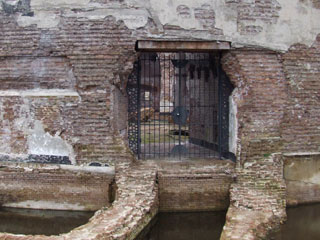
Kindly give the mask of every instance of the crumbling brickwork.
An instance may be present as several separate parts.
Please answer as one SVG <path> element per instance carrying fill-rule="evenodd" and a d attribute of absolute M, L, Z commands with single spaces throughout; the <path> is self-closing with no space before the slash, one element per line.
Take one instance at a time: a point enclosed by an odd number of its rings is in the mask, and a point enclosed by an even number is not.
<path fill-rule="evenodd" d="M 268 24 L 272 24 L 276 23 L 279 17 L 279 13 L 281 6 L 279 2 L 275 0 L 251 0 L 247 1 L 241 0 L 225 0 L 228 5 L 237 9 L 237 17 L 238 31 L 243 35 L 255 35 L 260 33 L 263 29 L 260 22 L 264 22 Z"/>
<path fill-rule="evenodd" d="M 320 151 L 320 131 L 319 126 L 320 110 L 319 106 L 320 94 L 320 35 L 318 35 L 317 39 L 310 48 L 301 44 L 292 46 L 287 53 L 283 54 L 283 65 L 288 87 L 288 100 L 285 113 L 285 117 L 283 121 L 282 130 L 283 138 L 285 143 L 284 150 L 286 152 L 316 152 Z"/>
<path fill-rule="evenodd" d="M 283 177 L 283 161 L 281 155 L 277 154 L 282 151 L 281 124 L 284 113 L 284 108 L 286 101 L 285 80 L 279 56 L 275 53 L 266 51 L 238 51 L 224 56 L 223 65 L 226 72 L 230 77 L 231 81 L 239 88 L 238 95 L 233 96 L 238 108 L 239 134 L 239 140 L 241 147 L 238 151 L 238 157 L 239 161 L 236 170 L 237 178 L 235 183 L 231 185 L 230 194 L 230 205 L 227 216 L 227 221 L 221 239 L 253 239 L 263 236 L 267 233 L 267 226 L 271 226 L 277 224 L 285 219 L 285 185 Z M 248 216 L 244 222 L 243 218 L 247 214 Z M 253 230 L 262 228 L 258 231 Z"/>
<path fill-rule="evenodd" d="M 108 18 L 98 21 L 94 20 L 67 18 L 63 19 L 58 30 L 42 31 L 33 26 L 29 28 L 22 28 L 17 25 L 13 17 L 1 15 L 0 23 L 2 32 L 0 56 L 2 56 L 1 73 L 1 94 L 0 99 L 2 111 L 1 128 L 11 132 L 1 132 L 1 140 L 5 143 L 2 147 L 1 154 L 29 154 L 27 139 L 27 132 L 32 130 L 35 121 L 41 121 L 45 131 L 52 135 L 59 134 L 74 150 L 76 164 L 89 163 L 93 161 L 103 163 L 114 164 L 114 159 L 127 159 L 129 155 L 119 133 L 114 127 L 116 121 L 113 116 L 115 99 L 114 95 L 115 87 L 126 74 L 131 65 L 125 62 L 134 55 L 134 43 L 130 36 L 130 31 L 122 24 L 116 22 L 114 18 Z M 25 97 L 19 92 L 13 97 L 14 91 L 25 90 L 35 90 Z M 13 122 L 20 118 L 21 126 Z"/>
<path fill-rule="evenodd" d="M 110 208 L 103 208 L 95 213 L 88 223 L 75 229 L 68 233 L 57 236 L 46 236 L 40 235 L 36 236 L 24 235 L 15 235 L 7 233 L 0 233 L 0 239 L 25 240 L 31 239 L 46 240 L 82 240 L 116 239 L 121 240 L 133 240 L 158 212 L 158 188 L 156 182 L 156 165 L 132 165 L 120 163 L 116 170 L 116 178 L 117 192 L 115 200 Z"/>
<path fill-rule="evenodd" d="M 60 157 L 70 164 L 120 165 L 117 177 L 118 185 L 118 199 L 109 211 L 102 210 L 88 225 L 71 233 L 68 239 L 95 239 L 111 237 L 121 239 L 132 238 L 158 210 L 156 172 L 159 171 L 160 199 L 160 208 L 168 211 L 170 206 L 179 209 L 199 210 L 225 208 L 228 203 L 227 189 L 231 186 L 230 195 L 230 207 L 222 239 L 251 239 L 264 236 L 269 226 L 276 225 L 285 218 L 285 187 L 282 173 L 283 163 L 281 152 L 292 154 L 290 161 L 298 161 L 297 152 L 304 152 L 305 156 L 319 152 L 319 63 L 320 35 L 312 46 L 311 45 L 320 30 L 319 1 L 287 0 L 223 0 L 210 3 L 206 0 L 184 1 L 183 5 L 177 1 L 86 0 L 50 2 L 39 0 L 0 0 L 0 159 L 4 161 L 26 161 L 45 153 L 49 156 Z M 157 40 L 210 40 L 229 41 L 232 49 L 223 56 L 223 68 L 236 88 L 231 97 L 235 108 L 234 143 L 237 165 L 235 170 L 230 165 L 198 166 L 183 169 L 183 163 L 177 167 L 141 166 L 130 166 L 123 163 L 133 159 L 126 146 L 126 82 L 136 57 L 135 42 L 142 39 Z M 301 191 L 293 201 L 303 202 Z M 216 194 L 216 199 L 203 197 L 207 194 Z M 197 204 L 200 194 L 205 205 Z M 28 173 L 32 182 L 38 177 Z M 51 181 L 59 181 L 54 177 L 45 175 Z M 71 174 L 65 177 L 73 179 L 79 177 Z M 18 236 L 17 239 L 27 239 L 32 237 Z M 15 178 L 4 173 L 8 180 Z M 261 46 L 275 51 L 261 50 Z M 296 193 L 289 188 L 289 194 Z M 318 157 L 311 160 L 318 162 Z M 62 239 L 58 236 L 51 239 Z M 84 232 L 92 234 L 88 237 Z M 242 221 L 243 217 L 249 221 Z"/>

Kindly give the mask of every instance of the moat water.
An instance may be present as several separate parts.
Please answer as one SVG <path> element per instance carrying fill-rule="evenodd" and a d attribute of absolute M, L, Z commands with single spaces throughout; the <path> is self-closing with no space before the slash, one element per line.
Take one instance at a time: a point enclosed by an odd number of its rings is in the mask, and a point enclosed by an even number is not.
<path fill-rule="evenodd" d="M 185 213 L 160 213 L 154 220 L 153 224 L 142 233 L 140 235 L 136 240 L 219 240 L 225 220 L 226 212 L 222 211 L 220 212 L 207 212 Z"/>
<path fill-rule="evenodd" d="M 316 240 L 320 239 L 320 204 L 314 204 L 310 205 L 304 205 L 296 207 L 287 208 L 287 219 L 286 223 L 281 226 L 280 230 L 270 235 L 269 239 L 272 240 Z"/>
<path fill-rule="evenodd" d="M 144 231 L 140 234 L 136 240 L 219 240 L 225 220 L 226 212 L 223 211 L 219 212 L 206 212 L 184 213 L 160 213 Z M 87 223 L 94 213 L 90 212 L 60 211 L 38 210 L 34 210 L 7 208 L 2 208 L 0 211 L 0 232 L 5 232 L 17 234 L 26 234 L 35 235 L 39 234 L 48 235 L 57 235 L 62 233 L 66 233 L 77 227 Z M 268 237 L 269 240 L 313 240 L 320 239 L 320 204 L 315 204 L 289 208 L 287 210 L 287 222 L 282 225 L 280 229 Z"/>
<path fill-rule="evenodd" d="M 226 212 L 201 212 L 199 213 L 161 213 L 156 217 L 154 221 L 136 240 L 215 240 L 219 240 L 225 220 Z M 272 234 L 267 238 L 271 240 L 316 240 L 320 239 L 320 204 L 315 204 L 311 205 L 304 205 L 297 207 L 287 208 L 287 222 L 281 226 L 279 230 Z"/>
<path fill-rule="evenodd" d="M 94 212 L 61 211 L 41 210 L 18 209 L 10 208 L 0 208 L 0 232 L 4 232 L 17 234 L 36 235 L 40 234 L 45 235 L 57 235 L 62 233 L 66 233 L 77 227 L 87 223 L 89 219 L 93 216 Z"/>

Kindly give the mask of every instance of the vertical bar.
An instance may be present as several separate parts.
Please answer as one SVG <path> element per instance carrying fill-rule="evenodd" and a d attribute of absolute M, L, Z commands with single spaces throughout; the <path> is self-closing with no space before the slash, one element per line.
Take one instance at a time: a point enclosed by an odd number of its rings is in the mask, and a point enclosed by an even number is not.
<path fill-rule="evenodd" d="M 198 84 L 199 92 L 198 101 L 199 107 L 198 105 L 199 111 L 199 119 L 198 124 L 199 124 L 198 128 L 200 132 L 201 130 L 202 132 L 201 125 L 201 115 L 202 111 L 201 106 L 201 81 L 202 75 L 201 70 L 202 72 L 201 65 L 201 56 L 199 53 L 197 57 L 198 59 L 198 63 L 199 69 L 198 73 L 201 73 L 198 76 Z M 200 143 L 198 146 L 198 157 L 202 156 L 201 155 L 201 141 Z M 201 140 L 202 139 L 198 139 L 200 142 Z M 201 132 L 200 133 L 201 136 Z"/>
<path fill-rule="evenodd" d="M 156 58 L 155 61 L 153 63 L 153 89 L 154 93 L 153 104 L 154 109 L 153 124 L 153 131 L 154 145 L 153 143 L 154 158 L 156 158 L 156 122 L 155 118 L 156 108 L 156 103 L 157 99 L 156 98 L 157 94 L 156 89 L 156 73 L 155 69 L 156 65 L 155 67 Z"/>
<path fill-rule="evenodd" d="M 171 55 L 170 53 L 168 57 L 169 71 L 169 104 L 170 104 L 171 101 L 172 101 L 172 97 L 171 92 L 172 91 L 171 86 Z M 168 121 L 168 125 L 169 137 L 168 152 L 169 152 L 168 156 L 170 156 L 171 146 L 171 138 L 170 134 L 171 128 L 171 121 L 172 123 L 171 119 L 172 115 L 171 117 L 171 109 L 170 105 L 169 105 L 170 114 Z"/>
<path fill-rule="evenodd" d="M 219 108 L 218 113 L 218 143 L 219 157 L 221 160 L 222 156 L 222 118 L 222 107 L 223 102 L 222 87 L 222 82 L 220 68 L 220 64 L 221 54 L 219 54 L 218 61 L 218 63 L 216 63 L 217 68 L 218 82 L 218 104 Z"/>
<path fill-rule="evenodd" d="M 138 64 L 137 83 L 137 105 L 138 127 L 138 150 L 137 155 L 139 160 L 141 158 L 140 154 L 141 156 L 141 106 L 140 99 L 141 101 L 140 92 L 141 92 L 140 89 L 141 84 L 140 71 L 141 64 L 140 63 L 140 56 L 138 60 Z"/>
<path fill-rule="evenodd" d="M 181 71 L 182 66 L 179 66 L 179 92 L 178 90 L 179 97 L 178 95 L 179 99 L 179 106 L 178 106 L 180 110 L 181 104 L 181 80 L 182 76 Z M 179 124 L 179 159 L 181 159 L 181 150 L 180 152 L 181 148 L 180 149 L 181 145 L 181 114 L 179 110 L 179 121 L 180 119 Z M 182 55 L 180 51 L 179 53 L 179 59 L 178 61 L 182 62 Z"/>
<path fill-rule="evenodd" d="M 190 127 L 190 122 L 191 104 L 191 86 L 190 71 L 189 73 L 187 68 L 186 71 L 186 76 L 187 76 L 186 80 L 188 80 L 189 86 L 187 95 L 189 96 L 189 107 L 188 105 L 189 113 L 188 115 L 189 121 L 187 121 L 187 129 L 186 133 L 188 134 L 188 137 L 184 137 L 187 139 L 188 153 L 188 157 L 190 158 Z M 185 60 L 189 60 L 189 67 L 191 63 L 191 61 L 192 63 L 190 54 L 188 54 L 188 59 Z M 189 68 L 190 70 L 190 67 Z"/>
<path fill-rule="evenodd" d="M 193 53 L 193 60 L 195 67 L 194 71 L 193 88 L 193 107 L 192 105 L 193 111 L 192 109 L 193 115 L 193 119 L 192 126 L 193 130 L 192 134 L 194 139 L 194 133 L 196 125 L 196 117 L 197 115 L 195 111 L 196 111 L 196 84 L 197 72 L 196 67 L 197 69 L 197 64 L 196 60 L 195 53 Z M 193 142 L 192 145 L 193 150 L 192 152 L 194 158 L 195 156 L 195 145 Z"/>
<path fill-rule="evenodd" d="M 149 54 L 144 54 L 144 86 L 148 86 L 150 85 L 150 74 L 148 71 L 148 78 L 146 73 L 149 62 Z M 147 144 L 145 140 L 145 158 L 147 154 L 150 158 L 150 124 L 146 122 L 144 124 L 144 128 L 147 128 L 147 132 L 145 130 L 145 133 L 147 133 L 148 143 Z M 147 106 L 149 109 L 150 105 L 150 102 L 151 92 L 149 92 L 148 104 Z M 146 98 L 144 98 L 144 106 L 146 109 Z M 148 85 L 146 83 L 148 80 Z M 148 152 L 147 150 L 148 147 Z"/>
<path fill-rule="evenodd" d="M 151 142 L 152 134 L 151 136 L 152 131 L 151 126 L 152 128 L 152 125 L 150 121 L 148 121 L 148 129 L 149 145 L 149 152 L 148 152 L 150 159 L 152 155 Z M 150 53 L 148 53 L 147 63 L 148 71 L 147 69 L 148 75 L 148 85 L 150 88 L 152 81 L 151 82 L 150 68 Z M 149 88 L 150 93 L 149 94 L 149 98 L 148 107 L 151 108 L 152 106 L 152 89 Z"/>
<path fill-rule="evenodd" d="M 162 153 L 161 149 L 162 145 L 161 138 L 161 129 L 163 126 L 161 124 L 161 116 L 160 118 L 161 110 L 161 98 L 162 90 L 161 71 L 161 56 L 159 52 L 159 57 L 157 54 L 158 60 L 158 67 L 157 72 L 159 75 L 158 74 L 159 88 L 159 104 L 158 102 L 159 110 L 158 120 L 159 126 L 159 141 L 158 148 L 159 152 L 159 156 L 160 158 Z"/>

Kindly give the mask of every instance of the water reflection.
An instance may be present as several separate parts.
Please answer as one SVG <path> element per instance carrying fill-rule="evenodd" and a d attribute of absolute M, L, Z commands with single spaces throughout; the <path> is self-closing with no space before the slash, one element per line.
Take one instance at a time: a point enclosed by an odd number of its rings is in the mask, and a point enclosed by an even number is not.
<path fill-rule="evenodd" d="M 281 230 L 271 235 L 269 239 L 272 240 L 313 240 L 320 239 L 320 204 L 314 204 L 312 205 L 308 205 L 291 208 L 287 208 L 287 222 L 281 226 Z"/>
<path fill-rule="evenodd" d="M 196 213 L 160 213 L 157 217 L 153 226 L 142 233 L 136 240 L 219 240 L 222 229 L 225 222 L 225 218 L 226 212 L 198 212 Z"/>
<path fill-rule="evenodd" d="M 4 232 L 18 234 L 34 235 L 38 234 L 47 235 L 55 235 L 68 232 L 73 229 L 88 222 L 89 218 L 92 217 L 94 212 L 86 212 L 64 211 L 37 210 L 23 209 L 5 208 L 1 208 L 0 211 L 0 232 Z"/>

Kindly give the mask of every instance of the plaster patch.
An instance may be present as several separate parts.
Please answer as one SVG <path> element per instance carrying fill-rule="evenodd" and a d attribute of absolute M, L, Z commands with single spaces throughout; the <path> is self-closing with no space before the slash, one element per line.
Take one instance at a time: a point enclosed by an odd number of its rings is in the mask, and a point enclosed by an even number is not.
<path fill-rule="evenodd" d="M 238 132 L 238 126 L 237 111 L 237 107 L 235 99 L 234 100 L 235 95 L 237 95 L 238 90 L 236 87 L 229 98 L 229 110 L 230 108 L 229 115 L 229 151 L 235 154 L 236 156 L 237 152 Z"/>
<path fill-rule="evenodd" d="M 204 5 L 208 4 L 208 1 L 204 0 L 193 1 L 189 0 L 174 1 L 166 0 L 162 1 L 154 0 L 150 0 L 151 5 L 153 10 L 157 14 L 162 25 L 173 25 L 178 26 L 185 29 L 196 29 L 201 30 L 205 29 L 201 21 L 196 20 L 195 16 L 194 15 L 194 9 L 198 8 Z M 189 18 L 183 18 L 178 16 L 177 9 L 182 5 L 183 5 L 189 8 L 190 10 L 191 17 Z M 169 5 L 173 5 L 171 6 L 169 8 Z"/>
<path fill-rule="evenodd" d="M 60 17 L 56 14 L 54 12 L 44 11 L 35 11 L 33 17 L 31 17 L 20 15 L 17 19 L 18 26 L 25 27 L 36 24 L 38 28 L 40 28 L 49 29 L 57 27 L 60 21 Z"/>
<path fill-rule="evenodd" d="M 65 141 L 59 136 L 57 134 L 54 136 L 51 135 L 47 132 L 45 132 L 43 126 L 41 122 L 37 120 L 37 121 L 34 122 L 34 127 L 30 132 L 28 136 L 28 154 L 41 155 L 66 156 L 68 156 L 70 160 L 74 165 L 75 162 L 75 158 L 72 146 Z"/>
<path fill-rule="evenodd" d="M 15 97 L 13 96 L 22 97 L 76 97 L 80 98 L 80 96 L 77 92 L 72 90 L 54 89 L 34 89 L 30 90 L 0 90 L 0 97 Z"/>
<path fill-rule="evenodd" d="M 86 210 L 86 207 L 79 204 L 74 204 L 62 202 L 46 201 L 38 201 L 28 200 L 26 201 L 10 203 L 6 203 L 1 206 L 6 207 L 22 208 L 35 209 L 43 209 L 62 210 L 70 210 L 81 211 Z"/>
<path fill-rule="evenodd" d="M 65 170 L 77 172 L 94 173 L 103 173 L 109 175 L 114 175 L 115 173 L 115 168 L 113 167 L 106 167 L 100 166 L 102 167 L 86 166 L 68 165 L 59 165 L 59 168 Z"/>
<path fill-rule="evenodd" d="M 136 29 L 142 27 L 143 27 L 148 23 L 148 19 L 150 16 L 148 11 L 147 10 L 135 9 L 115 9 L 117 10 L 111 9 L 98 9 L 96 10 L 90 11 L 77 13 L 71 12 L 70 11 L 69 16 L 76 17 L 83 17 L 87 18 L 91 20 L 97 20 L 106 18 L 107 16 L 111 16 L 115 17 L 117 21 L 122 20 L 126 26 L 130 29 Z"/>
<path fill-rule="evenodd" d="M 90 2 L 90 0 L 57 0 L 53 1 L 41 0 L 32 0 L 31 3 L 31 7 L 35 9 L 37 8 L 46 9 L 44 8 L 61 7 L 75 7 L 87 6 Z"/>

